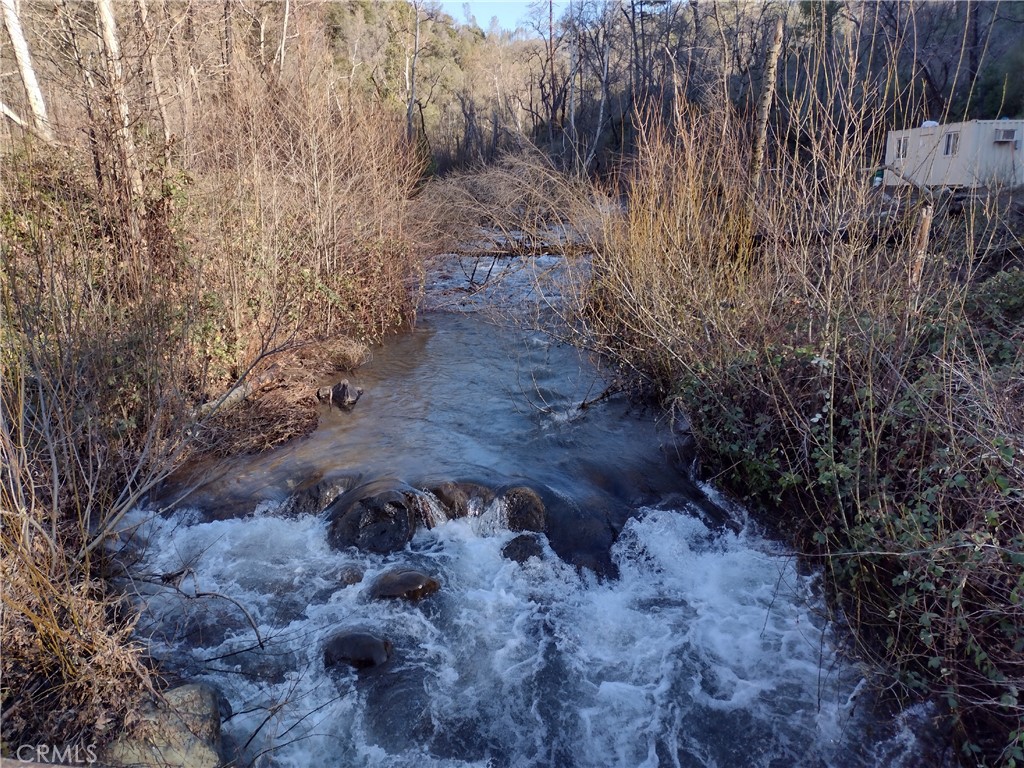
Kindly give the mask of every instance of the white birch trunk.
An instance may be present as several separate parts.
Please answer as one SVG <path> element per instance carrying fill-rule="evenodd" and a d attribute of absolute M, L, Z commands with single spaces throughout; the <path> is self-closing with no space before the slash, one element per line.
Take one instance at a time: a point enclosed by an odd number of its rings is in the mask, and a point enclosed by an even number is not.
<path fill-rule="evenodd" d="M 416 70 L 420 45 L 420 7 L 419 2 L 414 2 L 413 7 L 416 14 L 413 47 L 411 57 L 407 58 L 407 64 L 406 73 L 408 98 L 406 119 L 407 123 L 407 138 L 410 143 L 415 139 L 414 117 L 414 111 L 416 100 Z"/>
<path fill-rule="evenodd" d="M 278 54 L 279 64 L 279 73 L 283 75 L 285 60 L 286 43 L 287 39 L 290 10 L 290 0 L 285 0 L 284 5 L 284 14 L 281 40 Z"/>
<path fill-rule="evenodd" d="M 12 46 L 33 117 L 34 133 L 44 140 L 51 143 L 55 140 L 46 111 L 44 99 L 35 73 L 14 0 L 0 0 L 0 5 L 3 9 L 4 21 Z"/>

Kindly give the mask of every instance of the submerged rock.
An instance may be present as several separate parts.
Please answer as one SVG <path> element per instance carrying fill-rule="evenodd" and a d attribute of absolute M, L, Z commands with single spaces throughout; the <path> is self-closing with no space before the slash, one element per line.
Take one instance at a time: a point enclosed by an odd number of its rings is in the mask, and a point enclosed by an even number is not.
<path fill-rule="evenodd" d="M 395 599 L 418 600 L 437 592 L 440 586 L 437 580 L 418 570 L 405 568 L 384 572 L 370 585 L 368 593 L 372 599 Z"/>
<path fill-rule="evenodd" d="M 102 751 L 98 758 L 101 763 L 112 766 L 132 766 L 150 768 L 217 768 L 221 767 L 220 696 L 214 688 L 203 684 L 189 684 L 165 692 L 161 702 L 145 707 L 140 714 L 140 720 L 131 730 Z"/>
<path fill-rule="evenodd" d="M 338 579 L 340 584 L 344 586 L 349 586 L 357 584 L 361 582 L 364 575 L 362 570 L 358 567 L 354 565 L 346 565 L 341 567 L 338 573 Z"/>
<path fill-rule="evenodd" d="M 317 392 L 317 397 L 320 401 L 347 411 L 351 411 L 363 393 L 362 387 L 352 387 L 346 379 L 330 387 L 321 387 Z"/>
<path fill-rule="evenodd" d="M 507 517 L 507 525 L 510 531 L 523 531 L 544 532 L 546 522 L 546 511 L 544 502 L 536 492 L 524 486 L 510 488 L 503 494 Z"/>
<path fill-rule="evenodd" d="M 506 558 L 516 562 L 522 564 L 532 557 L 543 558 L 544 552 L 543 546 L 538 536 L 529 534 L 522 534 L 509 541 L 502 549 L 502 555 Z"/>
<path fill-rule="evenodd" d="M 324 664 L 327 669 L 343 665 L 347 665 L 357 669 L 365 669 L 379 666 L 387 662 L 393 651 L 393 644 L 388 640 L 364 631 L 346 631 L 331 638 L 324 647 Z"/>
<path fill-rule="evenodd" d="M 547 534 L 551 548 L 563 561 L 582 569 L 593 571 L 600 578 L 614 579 L 619 577 L 618 569 L 611 555 L 611 550 L 617 538 L 617 531 L 607 518 L 601 517 L 592 517 L 593 510 L 584 511 L 571 508 L 565 508 L 550 516 Z"/>
<path fill-rule="evenodd" d="M 300 516 L 311 514 L 317 514 L 323 511 L 343 493 L 354 485 L 356 481 L 350 478 L 344 478 L 327 480 L 320 478 L 314 478 L 308 481 L 297 485 L 292 494 L 281 507 L 282 514 Z"/>

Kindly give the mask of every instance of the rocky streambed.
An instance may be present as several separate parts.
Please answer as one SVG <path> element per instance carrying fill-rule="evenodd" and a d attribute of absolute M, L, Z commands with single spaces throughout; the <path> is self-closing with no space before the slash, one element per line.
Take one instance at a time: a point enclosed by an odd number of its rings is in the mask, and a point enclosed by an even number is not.
<path fill-rule="evenodd" d="M 926 712 L 893 717 L 876 707 L 863 672 L 846 651 L 843 632 L 831 623 L 818 578 L 710 486 L 691 479 L 685 443 L 671 423 L 615 394 L 594 362 L 553 335 L 528 326 L 496 324 L 479 315 L 434 311 L 414 331 L 391 341 L 348 379 L 364 393 L 350 410 L 323 403 L 318 428 L 310 437 L 259 456 L 233 457 L 207 467 L 188 497 L 158 515 L 159 500 L 137 512 L 122 536 L 144 615 L 139 631 L 168 671 L 215 687 L 224 698 L 223 751 L 242 765 L 449 766 L 920 766 L 928 741 Z M 461 308 L 479 286 L 459 286 L 455 266 L 439 284 L 434 305 Z"/>

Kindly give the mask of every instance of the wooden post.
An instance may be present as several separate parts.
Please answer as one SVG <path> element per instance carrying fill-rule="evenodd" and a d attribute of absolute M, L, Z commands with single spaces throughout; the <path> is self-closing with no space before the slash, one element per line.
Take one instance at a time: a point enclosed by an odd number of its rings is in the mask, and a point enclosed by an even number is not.
<path fill-rule="evenodd" d="M 913 252 L 908 278 L 908 294 L 909 304 L 915 312 L 918 308 L 920 296 L 923 270 L 930 239 L 930 230 L 933 218 L 934 210 L 932 203 L 926 203 L 921 210 L 914 239 Z"/>

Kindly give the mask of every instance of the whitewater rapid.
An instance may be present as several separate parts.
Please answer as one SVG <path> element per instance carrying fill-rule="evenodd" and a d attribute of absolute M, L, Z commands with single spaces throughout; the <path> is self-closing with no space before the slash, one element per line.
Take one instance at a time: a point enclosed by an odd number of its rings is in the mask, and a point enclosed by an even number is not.
<path fill-rule="evenodd" d="M 188 512 L 166 519 L 138 513 L 139 541 L 150 541 L 139 571 L 156 575 L 190 570 L 178 585 L 182 593 L 217 593 L 228 597 L 187 598 L 163 586 L 148 589 L 145 632 L 156 656 L 172 659 L 184 675 L 216 685 L 234 713 L 223 723 L 228 742 L 249 763 L 278 766 L 351 765 L 382 766 L 894 766 L 914 755 L 913 737 L 894 725 L 889 734 L 857 705 L 863 685 L 860 670 L 838 652 L 816 574 L 801 572 L 793 555 L 746 527 L 738 533 L 711 530 L 688 510 L 644 508 L 627 523 L 612 550 L 620 578 L 602 581 L 559 560 L 550 550 L 521 564 L 503 558 L 501 548 L 512 536 L 483 517 L 454 521 L 418 533 L 407 551 L 385 556 L 330 549 L 320 517 L 281 518 L 268 509 L 247 519 L 205 522 Z M 381 669 L 360 672 L 325 670 L 321 650 L 329 636 L 347 628 L 369 629 L 393 640 L 396 655 Z M 364 591 L 376 575 L 398 564 L 414 566 L 439 578 L 441 592 L 418 603 L 369 600 Z M 359 572 L 363 580 L 346 585 Z"/>
<path fill-rule="evenodd" d="M 205 681 L 222 693 L 225 750 L 238 764 L 281 768 L 441 766 L 592 768 L 653 766 L 783 768 L 895 768 L 926 765 L 928 711 L 894 716 L 874 700 L 868 671 L 859 666 L 840 624 L 834 623 L 817 572 L 762 532 L 745 512 L 689 476 L 690 459 L 671 420 L 617 395 L 591 359 L 548 332 L 490 324 L 480 318 L 435 314 L 378 350 L 369 364 L 345 377 L 366 390 L 353 412 L 324 409 L 314 435 L 261 456 L 232 457 L 209 469 L 209 481 L 182 504 L 161 512 L 158 499 L 125 521 L 121 551 L 142 616 L 137 633 L 172 680 Z M 352 486 L 390 476 L 421 490 L 443 481 L 479 483 L 493 490 L 524 485 L 543 495 L 548 511 L 542 554 L 520 564 L 501 554 L 515 534 L 505 528 L 500 501 L 475 507 L 473 516 L 420 528 L 404 550 L 385 555 L 329 546 L 327 514 L 288 503 L 291 495 L 313 483 Z M 394 655 L 383 666 L 363 671 L 324 667 L 324 644 L 347 629 L 373 633 L 394 643 Z M 418 602 L 372 600 L 367 592 L 377 576 L 395 567 L 413 567 L 440 581 L 440 591 Z"/>

